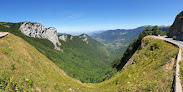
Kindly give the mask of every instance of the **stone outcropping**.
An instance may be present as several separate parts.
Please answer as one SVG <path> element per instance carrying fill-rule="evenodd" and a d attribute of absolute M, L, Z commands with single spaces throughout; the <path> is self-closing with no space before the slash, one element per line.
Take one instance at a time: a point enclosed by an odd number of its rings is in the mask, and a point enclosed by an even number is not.
<path fill-rule="evenodd" d="M 171 27 L 169 28 L 168 33 L 168 35 L 167 33 L 168 37 L 176 37 L 177 40 L 183 40 L 183 11 L 181 12 L 177 15 L 175 20 Z"/>
<path fill-rule="evenodd" d="M 61 35 L 60 34 L 59 39 L 65 42 L 67 42 L 67 40 L 73 40 L 75 38 L 79 38 L 83 41 L 86 42 L 87 45 L 89 43 L 88 39 L 88 35 L 84 34 L 83 34 L 79 36 L 65 35 Z"/>
<path fill-rule="evenodd" d="M 68 39 L 67 35 L 63 35 L 59 36 L 59 39 L 65 42 L 66 42 L 67 38 Z"/>
<path fill-rule="evenodd" d="M 21 32 L 30 37 L 38 38 L 42 38 L 50 40 L 54 45 L 55 47 L 55 49 L 59 50 L 61 49 L 57 46 L 61 46 L 61 44 L 58 39 L 57 32 L 57 30 L 56 29 L 51 27 L 49 28 L 45 28 L 42 24 L 38 23 L 35 23 L 26 22 L 22 23 L 19 29 Z"/>
<path fill-rule="evenodd" d="M 68 40 L 73 40 L 74 37 L 71 35 L 61 35 L 60 34 L 59 39 L 65 42 Z"/>
<path fill-rule="evenodd" d="M 85 44 L 88 44 L 88 36 L 85 34 L 83 34 L 78 37 L 83 39 L 81 40 L 87 43 Z"/>

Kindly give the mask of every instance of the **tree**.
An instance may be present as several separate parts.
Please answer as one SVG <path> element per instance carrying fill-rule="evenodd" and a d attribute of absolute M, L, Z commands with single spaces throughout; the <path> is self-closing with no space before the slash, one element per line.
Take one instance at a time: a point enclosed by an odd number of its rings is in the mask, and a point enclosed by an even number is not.
<path fill-rule="evenodd" d="M 158 27 L 157 25 L 153 27 L 152 30 L 152 34 L 155 35 L 160 35 L 161 33 L 161 32 Z"/>

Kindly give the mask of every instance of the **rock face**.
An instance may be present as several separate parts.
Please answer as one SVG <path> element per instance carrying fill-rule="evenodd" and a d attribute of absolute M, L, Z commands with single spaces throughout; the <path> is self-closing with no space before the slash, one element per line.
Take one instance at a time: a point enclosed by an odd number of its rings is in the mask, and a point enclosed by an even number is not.
<path fill-rule="evenodd" d="M 38 38 L 42 38 L 50 40 L 54 45 L 55 47 L 55 49 L 59 50 L 61 49 L 57 46 L 61 46 L 61 44 L 58 39 L 57 32 L 57 30 L 56 29 L 51 27 L 49 28 L 45 28 L 42 24 L 38 23 L 23 22 L 25 23 L 21 24 L 21 25 L 19 29 L 21 32 L 30 37 Z"/>
<path fill-rule="evenodd" d="M 168 37 L 172 37 L 175 36 L 177 40 L 183 40 L 183 11 L 181 12 L 177 15 L 175 20 L 171 27 L 169 28 L 168 33 Z"/>

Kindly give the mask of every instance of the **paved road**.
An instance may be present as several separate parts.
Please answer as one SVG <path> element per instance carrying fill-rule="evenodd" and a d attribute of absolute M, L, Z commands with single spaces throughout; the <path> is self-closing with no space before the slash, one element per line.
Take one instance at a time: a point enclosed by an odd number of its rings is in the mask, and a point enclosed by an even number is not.
<path fill-rule="evenodd" d="M 182 92 L 181 79 L 180 81 L 179 72 L 180 71 L 179 68 L 180 68 L 179 63 L 181 60 L 181 48 L 183 51 L 183 41 L 174 40 L 171 38 L 166 38 L 166 36 L 155 36 L 153 37 L 157 38 L 167 41 L 176 45 L 180 48 L 179 51 L 177 59 L 176 66 L 175 80 L 175 84 L 174 91 L 177 92 Z"/>
<path fill-rule="evenodd" d="M 0 38 L 3 38 L 4 36 L 8 35 L 8 32 L 0 32 Z"/>
<path fill-rule="evenodd" d="M 162 39 L 177 45 L 177 46 L 183 50 L 183 41 L 174 40 L 171 38 L 166 38 L 166 36 L 153 36 L 156 38 Z"/>

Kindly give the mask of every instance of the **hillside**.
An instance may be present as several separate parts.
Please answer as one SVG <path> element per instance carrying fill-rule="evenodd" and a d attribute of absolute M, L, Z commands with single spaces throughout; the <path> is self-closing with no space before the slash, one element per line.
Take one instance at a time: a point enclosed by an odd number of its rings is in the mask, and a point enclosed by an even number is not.
<path fill-rule="evenodd" d="M 129 92 L 133 91 L 134 92 L 147 92 L 151 91 L 156 92 L 170 92 L 172 86 L 174 73 L 174 65 L 176 56 L 178 52 L 178 48 L 162 40 L 154 38 L 151 36 L 147 36 L 142 40 L 141 49 L 138 49 L 129 60 L 122 70 L 112 78 L 109 80 L 103 82 L 96 85 L 95 86 L 102 88 L 107 88 L 116 89 L 116 91 Z"/>
<path fill-rule="evenodd" d="M 86 81 L 80 80 L 83 82 L 96 82 L 103 81 L 103 79 L 106 79 L 113 75 L 114 72 L 111 66 L 112 61 L 111 59 L 112 55 L 113 54 L 109 53 L 108 48 L 103 45 L 85 34 L 83 34 L 79 36 L 65 35 L 59 35 L 60 42 L 62 43 L 61 49 L 63 50 L 63 54 L 66 54 L 64 55 L 67 59 L 63 60 L 69 64 L 62 67 L 68 66 L 70 66 L 65 68 L 71 68 L 72 66 L 72 70 L 71 73 L 74 72 L 72 76 L 77 79 L 81 78 L 86 79 Z M 62 55 L 61 55 L 62 57 L 64 56 Z M 59 65 L 58 63 L 57 65 Z M 63 39 L 60 39 L 61 38 Z"/>
<path fill-rule="evenodd" d="M 84 91 L 83 87 L 85 87 L 82 83 L 70 77 L 62 70 L 46 57 L 39 52 L 38 50 L 22 39 L 14 35 L 9 33 L 9 35 L 5 37 L 0 39 L 0 66 L 0 91 L 5 90 L 9 92 L 10 91 L 14 91 L 20 92 L 27 91 L 31 91 L 36 92 L 34 91 L 41 92 L 53 92 L 58 91 L 56 92 L 65 91 L 69 91 L 69 89 L 75 90 L 75 91 L 79 90 L 83 90 Z"/>
<path fill-rule="evenodd" d="M 87 37 L 87 43 L 83 40 L 85 40 L 82 36 L 74 36 L 68 35 L 68 37 L 72 37 L 72 39 L 68 38 L 66 42 L 62 40 L 58 40 L 60 41 L 62 45 L 60 46 L 61 50 L 56 50 L 54 49 L 55 47 L 51 41 L 47 39 L 45 39 L 29 37 L 25 35 L 19 30 L 20 26 L 23 23 L 1 23 L 0 26 L 0 31 L 4 31 L 9 32 L 15 35 L 20 37 L 26 41 L 33 46 L 40 52 L 53 62 L 60 68 L 64 70 L 68 75 L 79 80 L 83 82 L 100 82 L 106 79 L 107 79 L 115 73 L 115 71 L 111 66 L 112 61 L 110 57 L 112 56 L 108 51 L 108 50 L 105 46 L 98 42 L 88 36 Z M 33 25 L 36 23 L 32 24 Z"/>
<path fill-rule="evenodd" d="M 120 71 L 132 56 L 136 51 L 136 50 L 140 49 L 140 45 L 142 44 L 141 42 L 144 37 L 150 35 L 166 35 L 167 32 L 165 31 L 161 31 L 158 26 L 154 26 L 152 29 L 151 26 L 148 26 L 147 28 L 140 33 L 138 37 L 131 42 L 126 50 L 123 55 L 122 58 L 119 58 L 114 61 L 112 65 L 112 67 L 118 69 L 116 70 Z"/>
<path fill-rule="evenodd" d="M 152 37 L 146 37 L 142 40 L 141 49 L 137 50 L 129 61 L 121 71 L 116 74 L 110 79 L 100 83 L 94 84 L 84 84 L 70 77 L 63 71 L 38 51 L 38 50 L 22 39 L 12 34 L 5 37 L 0 39 L 0 60 L 1 64 L 0 71 L 0 89 L 3 90 L 10 91 L 14 90 L 19 91 L 36 91 L 40 92 L 41 91 L 45 92 L 50 91 L 58 91 L 56 92 L 65 91 L 73 91 L 78 92 L 85 91 L 94 92 L 92 91 L 100 92 L 129 91 L 162 91 L 166 92 L 171 90 L 171 85 L 173 81 L 173 77 L 174 69 L 173 71 L 174 60 L 178 52 L 178 48 L 162 40 L 156 39 Z"/>

